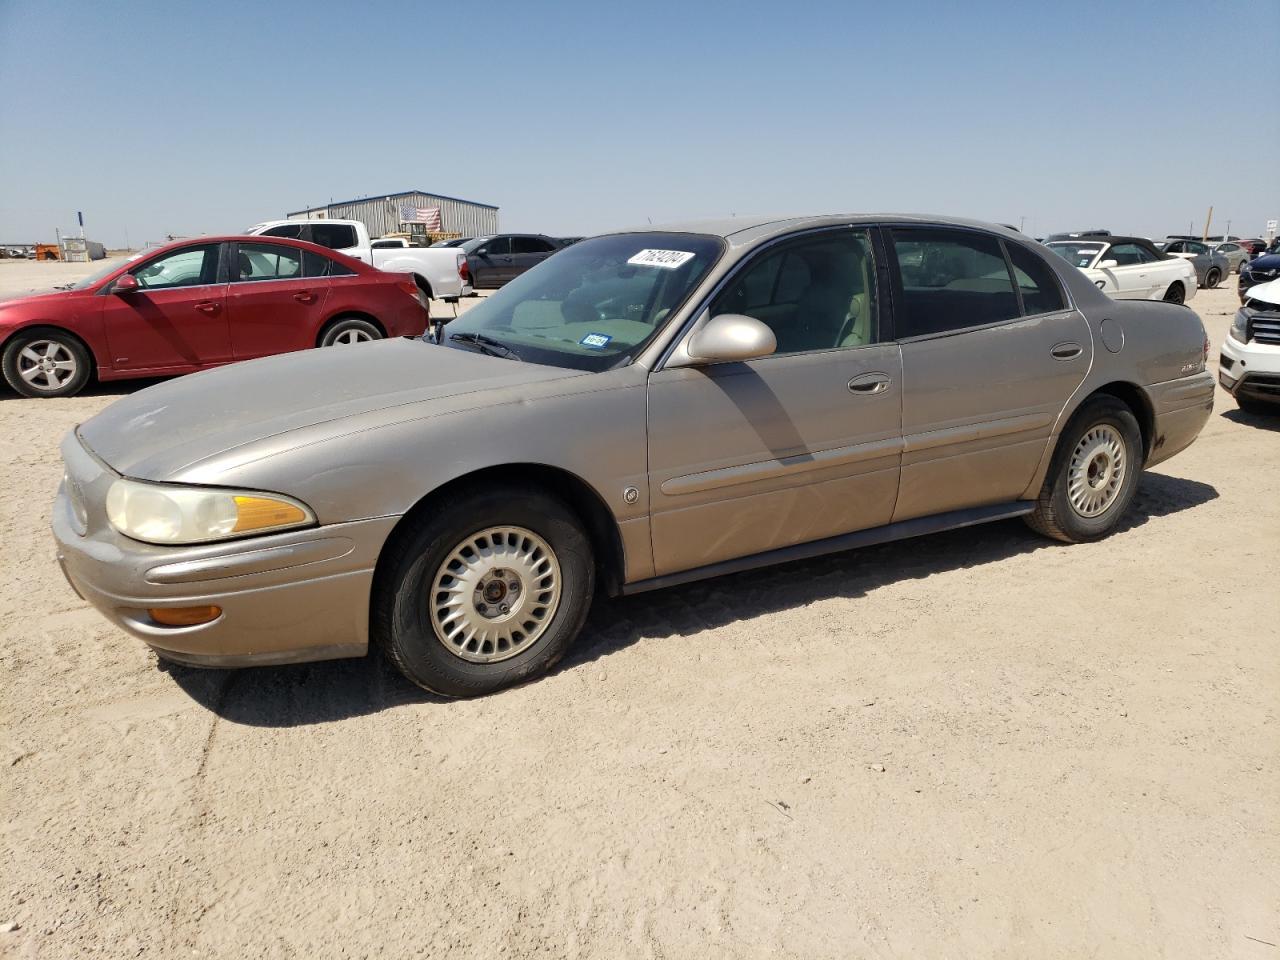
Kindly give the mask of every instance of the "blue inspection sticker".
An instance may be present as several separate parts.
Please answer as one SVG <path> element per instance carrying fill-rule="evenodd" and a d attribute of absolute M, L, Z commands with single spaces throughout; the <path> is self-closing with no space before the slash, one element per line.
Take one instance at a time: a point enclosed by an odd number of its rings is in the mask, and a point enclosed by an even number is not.
<path fill-rule="evenodd" d="M 607 335 L 596 333 L 589 333 L 579 341 L 580 345 L 593 349 L 603 349 L 611 341 L 612 337 Z"/>

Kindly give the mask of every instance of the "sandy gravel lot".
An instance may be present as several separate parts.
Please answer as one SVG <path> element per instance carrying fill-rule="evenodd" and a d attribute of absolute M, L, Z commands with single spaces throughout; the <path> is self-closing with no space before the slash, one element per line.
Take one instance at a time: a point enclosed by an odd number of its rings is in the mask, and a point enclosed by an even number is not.
<path fill-rule="evenodd" d="M 18 957 L 727 957 L 1280 958 L 1280 587 L 1280 420 L 1244 417 L 1225 394 L 1198 443 L 1145 476 L 1129 523 L 1107 542 L 1071 547 L 1046 542 L 1012 521 L 597 605 L 583 643 L 551 678 L 476 702 L 439 702 L 403 682 L 376 658 L 234 673 L 162 668 L 142 644 L 118 632 L 79 601 L 59 576 L 47 527 L 61 434 L 137 385 L 112 385 L 63 402 L 0 397 L 0 530 L 6 550 L 0 584 L 1 954 Z M 1230 288 L 1195 298 L 1215 345 L 1223 338 L 1236 300 Z"/>

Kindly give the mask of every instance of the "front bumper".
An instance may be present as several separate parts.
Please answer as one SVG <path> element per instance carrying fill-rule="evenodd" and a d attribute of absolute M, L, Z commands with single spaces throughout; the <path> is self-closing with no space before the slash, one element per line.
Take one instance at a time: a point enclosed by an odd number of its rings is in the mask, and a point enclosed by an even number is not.
<path fill-rule="evenodd" d="M 1252 343 L 1242 344 L 1228 336 L 1221 345 L 1219 361 L 1218 381 L 1220 386 L 1233 396 L 1241 396 L 1251 399 L 1280 403 L 1280 345 Z"/>
<path fill-rule="evenodd" d="M 67 474 L 54 502 L 52 525 L 60 565 L 74 590 L 120 628 L 143 640 L 164 658 L 191 665 L 225 667 L 318 660 L 361 655 L 367 652 L 370 592 L 377 555 L 398 518 L 391 517 L 337 524 L 224 543 L 169 547 L 138 543 L 115 532 L 105 520 L 105 492 L 117 475 L 96 459 L 71 434 L 62 445 Z M 160 625 L 147 613 L 149 609 L 217 605 L 223 612 L 212 622 L 183 628 Z M 69 484 L 85 510 L 77 516 Z"/>

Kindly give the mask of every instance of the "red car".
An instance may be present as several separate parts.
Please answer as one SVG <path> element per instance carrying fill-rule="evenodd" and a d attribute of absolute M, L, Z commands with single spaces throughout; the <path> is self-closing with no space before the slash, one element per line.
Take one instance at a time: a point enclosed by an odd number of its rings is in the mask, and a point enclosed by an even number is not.
<path fill-rule="evenodd" d="M 64 290 L 0 303 L 0 348 L 4 378 L 15 391 L 29 397 L 61 397 L 79 392 L 94 373 L 101 380 L 182 374 L 236 361 L 319 346 L 349 344 L 386 337 L 423 335 L 428 321 L 427 302 L 409 275 L 385 272 L 327 248 L 291 239 L 232 236 L 179 241 L 111 266 Z"/>

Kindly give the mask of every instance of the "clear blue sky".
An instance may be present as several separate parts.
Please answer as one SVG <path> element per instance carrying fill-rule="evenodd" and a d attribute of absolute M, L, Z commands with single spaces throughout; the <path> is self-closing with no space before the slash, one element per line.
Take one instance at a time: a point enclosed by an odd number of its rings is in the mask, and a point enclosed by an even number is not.
<path fill-rule="evenodd" d="M 0 241 L 49 240 L 85 210 L 89 235 L 113 246 L 175 235 L 229 231 L 309 205 L 414 187 L 497 204 L 504 229 L 583 235 L 638 222 L 730 214 L 896 210 L 947 213 L 1018 224 L 1024 216 L 1028 233 L 1095 226 L 1154 235 L 1200 228 L 1209 204 L 1215 204 L 1214 229 L 1250 235 L 1280 213 L 1280 113 L 1275 100 L 1280 0 L 1243 2 L 893 3 L 520 2 L 449 0 L 430 2 L 197 2 L 0 0 Z M 1250 98 L 1250 80 L 1266 89 Z"/>

